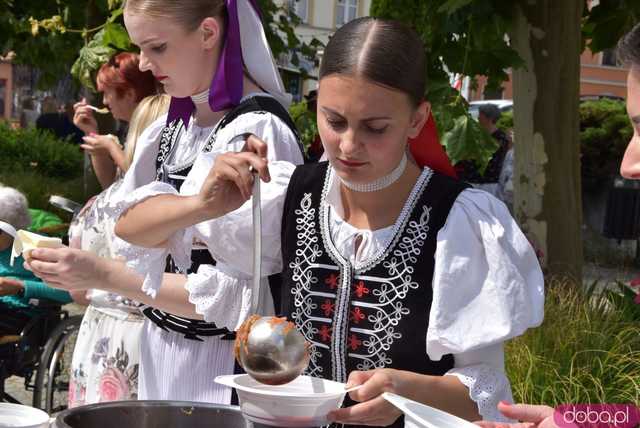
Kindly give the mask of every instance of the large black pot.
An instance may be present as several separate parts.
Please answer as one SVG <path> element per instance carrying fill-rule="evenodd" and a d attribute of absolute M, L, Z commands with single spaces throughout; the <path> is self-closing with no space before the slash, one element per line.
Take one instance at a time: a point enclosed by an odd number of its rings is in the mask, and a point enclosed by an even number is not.
<path fill-rule="evenodd" d="M 238 407 L 234 406 L 186 402 L 160 401 L 124 401 L 116 402 L 95 404 L 69 409 L 59 414 L 56 419 L 55 428 L 189 428 L 258 428 L 262 426 L 245 420 Z"/>

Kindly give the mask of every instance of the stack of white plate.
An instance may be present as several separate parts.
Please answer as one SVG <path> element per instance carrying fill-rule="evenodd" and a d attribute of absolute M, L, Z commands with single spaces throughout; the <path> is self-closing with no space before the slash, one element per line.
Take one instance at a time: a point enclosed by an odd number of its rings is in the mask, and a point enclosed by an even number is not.
<path fill-rule="evenodd" d="M 47 413 L 35 408 L 21 405 L 6 403 L 0 403 L 0 428 L 48 428 L 50 425 L 50 419 Z"/>

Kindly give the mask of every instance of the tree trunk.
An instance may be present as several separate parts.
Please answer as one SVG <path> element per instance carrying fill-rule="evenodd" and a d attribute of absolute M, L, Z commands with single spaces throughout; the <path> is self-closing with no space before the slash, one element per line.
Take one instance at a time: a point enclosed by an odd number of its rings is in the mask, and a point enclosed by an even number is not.
<path fill-rule="evenodd" d="M 523 229 L 532 242 L 544 255 L 543 262 L 549 274 L 570 277 L 581 281 L 583 252 L 581 234 L 582 216 L 579 147 L 579 94 L 581 38 L 581 18 L 584 0 L 529 0 L 518 2 L 515 7 L 514 30 L 510 37 L 514 47 L 526 62 L 526 68 L 513 71 L 514 95 L 515 153 L 516 161 L 514 178 L 515 215 Z"/>

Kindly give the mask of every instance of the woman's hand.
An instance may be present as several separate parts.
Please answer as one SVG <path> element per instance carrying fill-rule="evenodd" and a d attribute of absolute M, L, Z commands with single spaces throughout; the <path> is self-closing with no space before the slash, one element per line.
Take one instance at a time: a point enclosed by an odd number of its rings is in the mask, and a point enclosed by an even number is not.
<path fill-rule="evenodd" d="M 247 138 L 247 142 L 243 151 L 238 153 L 227 152 L 217 156 L 213 167 L 202 185 L 198 198 L 199 203 L 208 218 L 217 218 L 238 208 L 251 197 L 254 177 L 253 171 L 257 172 L 262 180 L 266 182 L 270 181 L 270 177 L 266 158 L 267 144 L 252 135 Z"/>
<path fill-rule="evenodd" d="M 501 402 L 498 405 L 498 409 L 502 414 L 508 418 L 521 421 L 522 422 L 511 424 L 507 423 L 484 421 L 476 422 L 476 425 L 485 428 L 558 428 L 554 421 L 554 409 L 548 406 L 541 405 L 519 404 L 512 404 Z"/>
<path fill-rule="evenodd" d="M 55 288 L 64 289 L 69 291 L 93 288 L 98 288 L 107 275 L 108 271 L 106 260 L 86 251 L 63 247 L 54 249 L 37 248 L 31 251 L 29 259 L 25 262 L 24 267 L 31 271 L 49 285 Z"/>
<path fill-rule="evenodd" d="M 90 154 L 105 154 L 113 157 L 112 154 L 114 150 L 122 151 L 117 139 L 118 138 L 112 135 L 99 135 L 92 133 L 83 137 L 84 144 L 79 146 Z"/>
<path fill-rule="evenodd" d="M 349 393 L 350 398 L 359 403 L 353 406 L 336 410 L 329 414 L 329 420 L 333 422 L 347 424 L 373 426 L 386 426 L 391 424 L 401 416 L 402 412 L 381 397 L 382 392 L 398 392 L 399 386 L 402 381 L 402 371 L 390 369 L 376 369 L 368 371 L 355 371 L 350 373 L 347 384 L 347 388 L 363 385 L 358 389 Z"/>
<path fill-rule="evenodd" d="M 0 296 L 12 296 L 17 294 L 24 288 L 24 284 L 21 281 L 10 278 L 0 277 Z"/>
<path fill-rule="evenodd" d="M 87 135 L 98 132 L 98 126 L 92 110 L 88 106 L 87 100 L 83 98 L 80 102 L 74 104 L 74 112 L 73 123 Z"/>

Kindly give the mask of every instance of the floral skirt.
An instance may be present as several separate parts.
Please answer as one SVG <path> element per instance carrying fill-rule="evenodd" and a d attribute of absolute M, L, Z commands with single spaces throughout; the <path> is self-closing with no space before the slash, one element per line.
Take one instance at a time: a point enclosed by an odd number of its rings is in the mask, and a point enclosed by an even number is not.
<path fill-rule="evenodd" d="M 144 320 L 140 314 L 127 312 L 116 309 L 102 310 L 90 305 L 86 311 L 81 326 L 73 355 L 69 391 L 69 408 L 94 403 L 137 399 L 138 393 L 139 349 Z"/>

